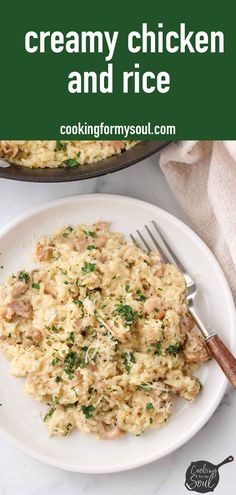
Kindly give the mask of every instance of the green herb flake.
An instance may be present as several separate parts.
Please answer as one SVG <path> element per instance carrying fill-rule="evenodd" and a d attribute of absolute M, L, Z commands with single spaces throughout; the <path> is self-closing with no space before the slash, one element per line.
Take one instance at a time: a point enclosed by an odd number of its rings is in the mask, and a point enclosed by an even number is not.
<path fill-rule="evenodd" d="M 86 419 L 90 419 L 92 416 L 92 414 L 91 414 L 95 409 L 96 408 L 92 405 L 87 406 L 83 405 L 82 404 L 81 409 L 82 411 L 86 418 Z"/>
<path fill-rule="evenodd" d="M 85 261 L 81 271 L 82 271 L 82 274 L 85 275 L 90 273 L 94 271 L 96 266 L 96 264 L 94 263 L 87 262 Z"/>
<path fill-rule="evenodd" d="M 78 299 L 74 299 L 73 302 L 75 305 L 81 306 L 83 304 L 82 301 Z"/>
<path fill-rule="evenodd" d="M 85 231 L 83 232 L 87 235 L 86 236 L 94 238 L 97 236 L 96 232 L 92 231 Z"/>
<path fill-rule="evenodd" d="M 64 238 L 65 237 L 68 237 L 73 231 L 74 230 L 73 227 L 69 226 L 68 226 L 63 233 Z M 63 271 L 62 272 L 63 274 Z"/>
<path fill-rule="evenodd" d="M 152 402 L 148 402 L 146 405 L 146 409 L 149 410 L 154 409 L 154 406 Z"/>
<path fill-rule="evenodd" d="M 137 289 L 136 294 L 135 300 L 140 301 L 144 301 L 148 298 L 140 291 L 142 290 L 138 290 Z"/>
<path fill-rule="evenodd" d="M 70 342 L 74 343 L 75 341 L 75 336 L 74 332 L 70 332 L 69 337 L 68 335 L 67 341 Z"/>
<path fill-rule="evenodd" d="M 115 308 L 115 313 L 120 315 L 124 320 L 126 324 L 130 325 L 134 323 L 135 317 L 137 316 L 137 312 L 134 312 L 130 305 L 125 305 L 121 303 L 120 305 Z"/>
<path fill-rule="evenodd" d="M 65 167 L 72 168 L 79 166 L 78 165 L 78 163 L 76 159 L 70 159 L 72 158 L 68 159 L 62 162 L 67 166 Z"/>
<path fill-rule="evenodd" d="M 121 356 L 124 360 L 124 366 L 128 374 L 130 374 L 131 368 L 131 363 L 136 363 L 136 361 L 135 357 L 132 353 L 126 352 L 125 352 L 121 354 Z"/>
<path fill-rule="evenodd" d="M 58 363 L 59 359 L 58 358 L 54 358 L 51 363 L 52 366 L 54 366 Z"/>
<path fill-rule="evenodd" d="M 70 423 L 67 423 L 66 428 L 66 432 L 65 430 L 64 436 L 67 436 L 73 427 L 74 426 Z"/>
<path fill-rule="evenodd" d="M 157 355 L 161 355 L 161 344 L 160 343 L 156 343 L 155 346 L 155 354 Z"/>
<path fill-rule="evenodd" d="M 18 279 L 23 282 L 27 283 L 28 282 L 30 278 L 28 273 L 27 272 L 21 271 L 18 276 Z"/>
<path fill-rule="evenodd" d="M 40 289 L 40 284 L 38 283 L 32 283 L 31 287 L 38 290 Z"/>
<path fill-rule="evenodd" d="M 44 417 L 43 421 L 45 422 L 51 417 L 55 410 L 55 407 L 52 407 Z"/>
<path fill-rule="evenodd" d="M 72 375 L 76 368 L 78 368 L 79 364 L 80 363 L 78 354 L 76 352 L 70 351 L 72 352 L 67 353 L 64 359 L 64 371 L 70 376 Z"/>
<path fill-rule="evenodd" d="M 95 249 L 97 248 L 93 245 L 88 245 L 87 248 L 87 250 L 92 251 L 94 249 Z"/>
<path fill-rule="evenodd" d="M 138 389 L 142 389 L 146 391 L 148 391 L 152 390 L 152 388 L 151 384 L 147 383 L 142 383 L 144 384 L 140 384 L 138 387 Z"/>
<path fill-rule="evenodd" d="M 56 383 L 62 382 L 62 380 L 61 376 L 56 376 L 56 380 L 55 378 Z"/>
<path fill-rule="evenodd" d="M 172 354 L 175 358 L 180 351 L 181 353 L 181 345 L 179 344 L 175 344 L 177 345 L 171 345 L 165 350 L 170 354 Z"/>
<path fill-rule="evenodd" d="M 66 151 L 67 145 L 66 143 L 61 143 L 61 141 L 56 141 L 56 147 L 55 151 Z"/>

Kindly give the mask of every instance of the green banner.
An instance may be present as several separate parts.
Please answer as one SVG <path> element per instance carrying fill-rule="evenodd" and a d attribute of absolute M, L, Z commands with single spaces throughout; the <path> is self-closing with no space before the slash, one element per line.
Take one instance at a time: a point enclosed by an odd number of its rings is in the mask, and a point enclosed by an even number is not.
<path fill-rule="evenodd" d="M 232 2 L 199 1 L 195 2 L 184 0 L 165 2 L 150 0 L 146 2 L 122 1 L 81 2 L 77 0 L 57 1 L 35 1 L 23 0 L 17 3 L 5 2 L 1 5 L 1 20 L 0 41 L 1 63 L 0 87 L 1 101 L 0 139 L 114 139 L 118 138 L 145 139 L 236 139 L 236 132 L 233 120 L 235 104 L 236 73 L 234 66 L 236 47 L 235 22 L 236 9 Z"/>

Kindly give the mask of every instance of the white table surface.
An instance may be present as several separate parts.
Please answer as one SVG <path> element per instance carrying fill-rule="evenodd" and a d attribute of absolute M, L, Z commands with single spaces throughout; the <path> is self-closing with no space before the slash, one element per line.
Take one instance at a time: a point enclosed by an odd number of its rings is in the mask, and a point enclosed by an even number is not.
<path fill-rule="evenodd" d="M 80 494 L 93 495 L 131 495 L 181 495 L 189 493 L 184 486 L 186 469 L 192 461 L 204 459 L 216 464 L 221 461 L 229 455 L 236 456 L 236 431 L 235 424 L 236 394 L 229 388 L 219 408 L 204 428 L 191 440 L 184 446 L 171 455 L 150 465 L 128 472 L 111 475 L 87 475 L 70 473 L 53 468 L 34 460 L 17 450 L 8 443 L 0 439 L 0 495 L 76 495 Z M 54 184 L 38 184 L 22 183 L 14 181 L 0 180 L 0 228 L 19 215 L 27 211 L 31 208 L 56 198 L 83 193 L 96 192 L 116 193 L 131 196 L 151 202 L 167 210 L 187 223 L 187 219 L 176 202 L 166 183 L 158 165 L 158 156 L 156 155 L 128 169 L 108 176 L 81 182 Z M 236 481 L 236 462 L 222 467 L 220 473 L 220 483 L 214 492 L 219 495 L 232 495 L 235 489 Z"/>

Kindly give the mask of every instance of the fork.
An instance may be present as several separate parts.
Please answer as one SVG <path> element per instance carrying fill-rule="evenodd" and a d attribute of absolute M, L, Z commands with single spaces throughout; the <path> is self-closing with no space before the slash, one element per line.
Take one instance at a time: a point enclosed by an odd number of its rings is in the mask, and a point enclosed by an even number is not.
<path fill-rule="evenodd" d="M 154 220 L 151 222 L 153 229 L 151 230 L 148 225 L 144 226 L 146 231 L 145 236 L 138 230 L 136 231 L 139 241 L 132 234 L 130 235 L 131 239 L 136 246 L 142 248 L 142 244 L 149 253 L 152 249 L 150 242 L 152 242 L 157 249 L 164 263 L 169 263 L 173 264 L 177 267 L 184 277 L 187 289 L 187 294 L 186 298 L 188 302 L 188 310 L 203 335 L 205 342 L 211 353 L 234 388 L 236 388 L 236 359 L 227 348 L 218 335 L 207 326 L 201 317 L 194 303 L 194 301 L 198 288 L 196 283 L 192 277 L 188 272 L 167 241 Z M 160 244 L 160 239 L 164 248 L 164 250 Z M 154 228 L 155 234 L 152 232 Z M 148 236 L 149 242 L 146 240 Z M 159 239 L 158 243 L 157 236 Z"/>

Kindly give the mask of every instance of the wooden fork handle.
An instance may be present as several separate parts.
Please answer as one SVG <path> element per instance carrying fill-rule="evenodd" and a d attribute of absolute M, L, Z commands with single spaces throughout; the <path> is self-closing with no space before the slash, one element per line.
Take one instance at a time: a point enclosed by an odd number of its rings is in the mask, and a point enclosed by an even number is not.
<path fill-rule="evenodd" d="M 236 360 L 235 358 L 217 335 L 213 335 L 206 340 L 206 343 L 212 355 L 218 363 L 221 368 L 226 376 L 236 390 Z"/>

